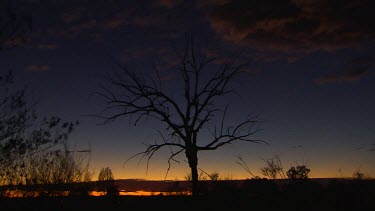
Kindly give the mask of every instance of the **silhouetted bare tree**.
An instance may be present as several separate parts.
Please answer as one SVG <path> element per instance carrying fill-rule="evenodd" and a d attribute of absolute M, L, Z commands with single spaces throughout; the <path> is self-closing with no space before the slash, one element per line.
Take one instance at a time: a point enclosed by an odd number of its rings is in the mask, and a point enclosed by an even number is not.
<path fill-rule="evenodd" d="M 162 143 L 149 144 L 145 151 L 135 155 L 142 155 L 148 157 L 148 162 L 159 149 L 166 147 L 173 149 L 168 160 L 169 166 L 178 154 L 184 152 L 191 170 L 192 182 L 192 195 L 198 195 L 198 151 L 212 151 L 237 141 L 253 142 L 258 143 L 264 141 L 252 139 L 252 135 L 259 131 L 258 124 L 260 119 L 247 115 L 242 122 L 231 126 L 226 126 L 226 117 L 228 106 L 221 106 L 217 101 L 232 92 L 230 83 L 245 70 L 247 64 L 239 62 L 238 57 L 226 57 L 225 61 L 205 56 L 195 45 L 192 38 L 187 38 L 184 49 L 180 52 L 178 69 L 180 78 L 180 99 L 169 92 L 172 88 L 175 94 L 179 87 L 170 87 L 166 90 L 163 84 L 169 82 L 161 79 L 158 71 L 155 77 L 145 78 L 140 74 L 120 65 L 122 71 L 108 76 L 99 94 L 106 98 L 106 111 L 97 116 L 104 118 L 106 123 L 113 121 L 122 116 L 134 117 L 135 125 L 142 119 L 153 118 L 158 120 L 165 125 L 167 136 L 159 131 L 162 139 Z M 213 136 L 202 138 L 198 137 L 205 129 Z"/>
<path fill-rule="evenodd" d="M 278 177 L 279 177 L 284 180 L 285 176 L 280 158 L 278 157 L 280 156 L 275 155 L 275 156 L 269 159 L 262 159 L 266 164 L 266 166 L 265 166 L 260 169 L 262 174 L 266 177 L 274 180 Z"/>

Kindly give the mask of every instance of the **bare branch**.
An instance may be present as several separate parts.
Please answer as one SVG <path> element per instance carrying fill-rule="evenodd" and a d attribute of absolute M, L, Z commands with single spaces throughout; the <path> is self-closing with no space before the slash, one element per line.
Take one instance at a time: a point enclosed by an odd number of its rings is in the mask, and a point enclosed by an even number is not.
<path fill-rule="evenodd" d="M 180 150 L 174 153 L 173 154 L 171 149 L 171 153 L 172 153 L 171 155 L 168 159 L 168 166 L 166 174 L 164 179 L 165 181 L 167 177 L 170 169 L 171 167 L 171 161 L 174 161 L 179 163 L 180 162 L 176 160 L 173 158 L 179 154 L 184 151 L 184 149 L 180 149 Z"/>
<path fill-rule="evenodd" d="M 178 147 L 182 148 L 178 151 L 183 151 L 185 150 L 185 146 L 180 144 L 174 143 L 168 143 L 156 144 L 156 143 L 154 144 L 146 145 L 147 147 L 145 151 L 138 153 L 135 154 L 130 157 L 124 162 L 123 166 L 125 166 L 127 162 L 136 157 L 141 156 L 141 157 L 138 162 L 138 165 L 143 159 L 143 158 L 147 157 L 146 172 L 147 175 L 149 163 L 150 160 L 157 151 L 164 147 Z M 176 153 L 173 153 L 169 159 L 170 160 L 175 156 L 181 152 Z"/>
<path fill-rule="evenodd" d="M 268 143 L 262 140 L 252 139 L 250 137 L 255 134 L 262 130 L 260 129 L 253 129 L 253 125 L 256 124 L 260 123 L 260 121 L 256 119 L 248 118 L 248 119 L 239 124 L 237 124 L 231 131 L 231 128 L 228 128 L 225 132 L 221 129 L 221 130 L 220 134 L 214 133 L 210 133 L 214 135 L 212 141 L 203 147 L 199 147 L 199 150 L 215 150 L 218 148 L 231 143 L 235 141 L 242 141 L 256 143 L 263 143 L 267 144 Z M 221 124 L 221 128 L 224 127 Z M 245 132 L 243 129 L 245 129 L 246 128 Z"/>
<path fill-rule="evenodd" d="M 243 159 L 241 155 L 239 155 L 238 154 L 237 159 L 240 160 L 235 162 L 241 166 L 241 167 L 245 169 L 246 173 L 247 172 L 254 178 L 256 177 L 251 171 L 247 164 L 246 163 Z"/>

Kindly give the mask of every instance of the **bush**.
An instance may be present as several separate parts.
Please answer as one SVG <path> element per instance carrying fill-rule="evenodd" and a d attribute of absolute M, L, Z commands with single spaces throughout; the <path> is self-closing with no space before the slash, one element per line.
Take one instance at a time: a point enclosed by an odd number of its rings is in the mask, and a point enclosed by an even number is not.
<path fill-rule="evenodd" d="M 295 167 L 293 165 L 287 172 L 287 177 L 292 180 L 297 180 L 295 179 L 301 180 L 308 179 L 308 174 L 310 173 L 310 169 L 308 168 L 304 165 L 299 165 Z"/>

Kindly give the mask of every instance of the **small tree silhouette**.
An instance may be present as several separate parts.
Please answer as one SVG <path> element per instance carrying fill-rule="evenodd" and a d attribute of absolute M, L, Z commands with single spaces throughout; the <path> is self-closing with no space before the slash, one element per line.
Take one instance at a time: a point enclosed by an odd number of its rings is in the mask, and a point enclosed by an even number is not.
<path fill-rule="evenodd" d="M 358 169 L 354 171 L 352 178 L 356 180 L 363 180 L 365 177 L 364 173 L 362 173 L 360 169 Z"/>
<path fill-rule="evenodd" d="M 303 180 L 308 179 L 308 174 L 310 173 L 310 169 L 308 168 L 304 165 L 299 165 L 295 167 L 293 166 L 288 170 L 286 174 L 287 174 L 288 178 L 292 180 Z"/>
<path fill-rule="evenodd" d="M 115 185 L 114 180 L 114 176 L 111 169 L 108 167 L 104 168 L 102 168 L 98 176 L 98 180 L 100 185 L 100 188 L 105 192 L 107 196 L 111 196 L 118 195 L 118 191 L 116 186 Z"/>
<path fill-rule="evenodd" d="M 210 174 L 209 173 L 209 178 L 213 181 L 218 181 L 220 178 L 220 174 L 218 172 L 214 172 Z"/>
<path fill-rule="evenodd" d="M 112 171 L 109 167 L 105 167 L 107 168 L 102 168 L 98 176 L 98 180 L 101 181 L 102 181 L 114 180 L 114 177 Z"/>

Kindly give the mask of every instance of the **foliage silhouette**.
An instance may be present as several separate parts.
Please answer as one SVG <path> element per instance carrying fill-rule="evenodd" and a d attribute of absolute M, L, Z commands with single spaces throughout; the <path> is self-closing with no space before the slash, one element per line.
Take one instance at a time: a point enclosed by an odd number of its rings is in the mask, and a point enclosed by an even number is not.
<path fill-rule="evenodd" d="M 286 174 L 287 174 L 288 178 L 292 180 L 303 180 L 308 179 L 308 174 L 310 173 L 310 169 L 308 168 L 304 165 L 299 165 L 295 167 L 293 166 L 288 170 Z"/>
<path fill-rule="evenodd" d="M 355 170 L 352 176 L 353 179 L 358 180 L 363 180 L 365 177 L 364 173 L 362 173 L 360 169 L 356 169 L 358 170 Z"/>
<path fill-rule="evenodd" d="M 54 116 L 39 118 L 35 109 L 35 103 L 30 102 L 27 88 L 18 88 L 14 83 L 12 71 L 8 73 L 0 75 L 0 185 L 4 185 L 27 184 L 35 180 L 29 178 L 38 175 L 30 175 L 30 164 L 36 159 L 38 159 L 36 154 L 48 149 L 67 139 L 72 130 L 79 123 L 68 122 L 64 122 L 58 117 Z M 7 50 L 25 42 L 28 34 L 32 28 L 32 23 L 31 16 L 23 14 L 16 10 L 15 1 L 9 1 L 5 0 L 0 2 L 0 51 Z"/>
<path fill-rule="evenodd" d="M 36 111 L 34 102 L 32 102 L 26 87 L 20 88 L 15 84 L 13 74 L 10 70 L 7 74 L 0 75 L 0 185 L 29 185 L 45 183 L 47 184 L 72 181 L 77 179 L 75 174 L 82 169 L 76 169 L 80 162 L 67 153 L 66 148 L 63 154 L 60 149 L 51 149 L 59 143 L 67 141 L 69 135 L 78 124 L 78 122 L 63 122 L 60 118 L 55 116 L 47 117 L 39 117 Z M 15 1 L 6 1 L 0 1 L 0 51 L 7 50 L 26 42 L 28 35 L 32 28 L 32 21 L 31 16 L 20 13 L 17 9 Z"/>
<path fill-rule="evenodd" d="M 70 185 L 74 183 L 83 183 L 91 181 L 91 176 L 92 174 L 89 170 L 90 159 L 86 155 L 81 153 L 81 151 L 69 150 L 67 144 L 63 142 L 62 147 L 56 146 L 52 149 L 31 154 L 23 159 L 22 167 L 17 171 L 12 172 L 13 180 L 13 184 L 21 185 L 25 186 L 18 190 L 13 189 L 10 191 L 4 191 L 2 195 L 17 196 L 35 196 L 62 195 L 64 196 L 73 194 L 74 195 L 88 195 L 88 190 L 83 188 L 85 186 L 71 186 L 72 188 L 63 188 L 64 185 Z M 39 186 L 43 185 L 47 188 L 35 188 Z M 47 186 L 49 185 L 59 185 L 57 186 Z"/>
<path fill-rule="evenodd" d="M 107 168 L 102 168 L 98 176 L 98 181 L 103 181 L 114 180 L 114 177 L 112 171 L 109 167 L 105 167 Z"/>
<path fill-rule="evenodd" d="M 29 162 L 28 159 L 32 159 L 33 155 L 52 148 L 57 144 L 67 140 L 69 135 L 78 124 L 78 122 L 64 122 L 58 117 L 54 116 L 41 118 L 37 116 L 34 104 L 28 102 L 27 89 L 25 88 L 17 90 L 13 80 L 13 76 L 11 72 L 0 78 L 0 93 L 1 91 L 0 101 L 0 184 L 5 185 L 26 184 L 27 182 L 22 174 L 26 169 L 25 163 Z"/>
<path fill-rule="evenodd" d="M 166 135 L 160 130 L 161 143 L 147 144 L 145 151 L 136 154 L 128 159 L 141 155 L 147 158 L 147 164 L 155 153 L 163 148 L 169 148 L 171 152 L 168 162 L 170 169 L 171 161 L 179 162 L 174 158 L 184 152 L 191 170 L 192 182 L 192 196 L 199 195 L 198 186 L 198 151 L 212 151 L 238 141 L 257 143 L 266 143 L 262 141 L 251 137 L 260 130 L 258 126 L 261 121 L 256 116 L 248 116 L 241 122 L 237 124 L 226 126 L 226 116 L 228 112 L 228 106 L 222 106 L 216 101 L 233 92 L 230 88 L 232 81 L 245 71 L 248 64 L 239 62 L 239 56 L 228 57 L 223 60 L 206 56 L 202 50 L 197 48 L 193 38 L 187 36 L 183 50 L 177 53 L 180 59 L 177 69 L 180 76 L 179 80 L 182 91 L 174 87 L 164 88 L 168 81 L 162 80 L 158 71 L 155 77 L 145 77 L 123 65 L 119 65 L 122 71 L 107 75 L 99 93 L 106 101 L 106 109 L 98 117 L 106 119 L 104 123 L 110 123 L 121 117 L 129 117 L 136 125 L 142 120 L 155 119 L 164 125 Z M 212 137 L 202 139 L 200 134 L 204 131 L 208 132 Z M 171 89 L 179 94 L 176 98 L 175 93 L 170 94 Z"/>
<path fill-rule="evenodd" d="M 100 185 L 100 189 L 105 192 L 106 195 L 109 196 L 114 196 L 119 194 L 116 186 L 115 185 L 114 176 L 111 169 L 108 167 L 104 168 L 102 168 L 98 176 L 98 181 Z"/>

